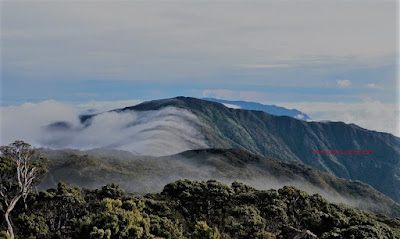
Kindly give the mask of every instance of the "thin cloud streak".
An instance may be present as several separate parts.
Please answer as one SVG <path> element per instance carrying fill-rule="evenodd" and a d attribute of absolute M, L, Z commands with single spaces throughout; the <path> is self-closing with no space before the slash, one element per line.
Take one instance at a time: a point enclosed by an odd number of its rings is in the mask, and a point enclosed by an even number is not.
<path fill-rule="evenodd" d="M 351 86 L 352 84 L 350 80 L 345 79 L 341 80 L 343 79 L 337 79 L 336 81 L 339 86 L 345 88 Z"/>

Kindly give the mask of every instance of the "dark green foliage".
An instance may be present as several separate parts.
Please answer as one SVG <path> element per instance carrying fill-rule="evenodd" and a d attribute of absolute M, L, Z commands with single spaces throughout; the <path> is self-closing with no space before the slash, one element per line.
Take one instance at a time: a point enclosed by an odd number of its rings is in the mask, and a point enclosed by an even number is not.
<path fill-rule="evenodd" d="M 49 228 L 43 216 L 37 215 L 32 214 L 28 215 L 25 213 L 21 213 L 18 217 L 17 223 L 18 223 L 20 230 L 21 228 L 20 234 L 25 236 L 25 238 L 31 238 L 42 237 L 46 236 L 49 232 Z"/>
<path fill-rule="evenodd" d="M 260 191 L 236 182 L 230 187 L 224 184 L 213 181 L 197 181 L 182 180 L 166 185 L 161 194 L 146 200 L 147 207 L 153 207 L 158 204 L 153 200 L 163 203 L 167 202 L 170 211 L 175 212 L 169 216 L 180 220 L 188 232 L 198 230 L 200 226 L 205 231 L 210 232 L 210 228 L 216 227 L 220 233 L 222 238 L 275 238 L 289 228 L 294 228 L 307 235 L 325 236 L 330 233 L 347 236 L 370 235 L 372 230 L 383 238 L 398 238 L 400 234 L 394 234 L 400 228 L 398 224 L 393 228 L 379 220 L 375 215 L 342 205 L 331 204 L 318 195 L 310 195 L 293 187 L 285 187 L 277 191 L 275 190 Z M 358 227 L 360 231 L 353 229 Z"/>
<path fill-rule="evenodd" d="M 111 237 L 111 231 L 112 230 L 108 229 L 104 231 L 103 229 L 98 229 L 97 227 L 93 227 L 93 231 L 90 234 L 90 238 L 93 239 L 110 239 Z"/>
<path fill-rule="evenodd" d="M 213 180 L 201 181 L 180 180 L 165 186 L 162 192 L 143 196 L 127 194 L 114 183 L 95 190 L 82 189 L 59 183 L 57 188 L 44 191 L 27 198 L 28 209 L 21 203 L 15 208 L 18 219 L 14 221 L 17 238 L 89 238 L 98 239 L 131 238 L 187 238 L 210 239 L 245 238 L 290 238 L 296 236 L 303 238 L 380 238 L 400 238 L 400 220 L 359 210 L 346 206 L 329 203 L 319 195 L 310 195 L 289 185 L 278 190 L 257 190 L 249 186 L 236 182 L 230 186 Z M 0 232 L 0 238 L 7 238 L 7 234 Z"/>
<path fill-rule="evenodd" d="M 214 229 L 213 229 L 208 226 L 206 222 L 202 221 L 201 221 L 196 224 L 194 234 L 193 232 L 192 238 L 197 239 L 220 239 L 221 237 L 221 236 L 217 228 L 215 226 Z"/>
<path fill-rule="evenodd" d="M 0 239 L 10 239 L 10 238 L 6 231 L 0 231 Z"/>
<path fill-rule="evenodd" d="M 174 221 L 166 217 L 160 217 L 156 215 L 150 215 L 150 233 L 154 235 L 159 235 L 157 236 L 169 239 L 178 239 L 183 238 L 183 231 L 182 226 L 177 219 Z"/>
<path fill-rule="evenodd" d="M 1 177 L 0 184 L 0 190 L 4 192 L 0 194 L 0 210 L 3 215 L 7 208 L 7 206 L 6 201 L 8 201 L 12 199 L 12 198 L 19 190 L 17 181 L 14 179 L 16 172 L 16 166 L 14 162 L 9 158 L 5 157 L 0 157 L 0 173 Z"/>
<path fill-rule="evenodd" d="M 124 190 L 122 190 L 118 184 L 113 183 L 102 187 L 98 194 L 100 197 L 101 198 L 108 198 L 115 199 L 120 198 L 125 194 Z"/>
<path fill-rule="evenodd" d="M 140 211 L 137 208 L 134 202 L 130 201 L 124 202 L 125 209 L 121 206 L 123 205 L 122 201 L 118 199 L 116 200 L 108 198 L 104 198 L 100 203 L 100 207 L 96 214 L 92 216 L 93 225 L 96 225 L 96 227 L 104 228 L 105 235 L 109 235 L 108 238 L 150 238 L 149 229 L 149 223 L 150 221 L 147 215 L 142 215 Z M 90 234 L 91 236 L 94 234 L 98 234 L 99 230 L 93 226 L 93 230 Z"/>
<path fill-rule="evenodd" d="M 373 239 L 377 238 L 381 239 L 386 238 L 399 238 L 399 234 L 395 235 L 391 230 L 386 227 L 382 226 L 360 225 L 356 225 L 358 226 L 350 226 L 349 228 L 341 229 L 336 228 L 331 232 L 325 233 L 320 237 L 323 239 L 343 238 L 360 239 L 364 239 L 369 238 Z"/>
<path fill-rule="evenodd" d="M 47 171 L 47 160 L 45 159 L 33 149 L 29 144 L 22 141 L 16 141 L 6 146 L 0 146 L 0 198 L 1 224 L 4 224 L 3 219 L 7 224 L 7 233 L 10 238 L 14 239 L 15 237 L 12 219 L 12 213 L 15 207 L 20 201 L 22 198 L 25 208 L 27 208 L 26 199 L 33 190 L 42 180 Z M 27 224 L 27 228 L 35 235 L 36 234 L 46 233 L 47 228 L 43 227 L 43 218 L 37 218 L 21 214 L 19 218 Z"/>
<path fill-rule="evenodd" d="M 82 193 L 81 189 L 75 187 L 70 187 L 63 183 L 59 183 L 57 189 L 50 189 L 46 191 L 43 191 L 38 194 L 31 197 L 29 201 L 33 211 L 39 212 L 36 215 L 44 218 L 48 226 L 50 231 L 56 234 L 67 235 L 71 235 L 71 231 L 75 229 L 75 219 L 84 217 L 86 214 L 86 202 Z"/>

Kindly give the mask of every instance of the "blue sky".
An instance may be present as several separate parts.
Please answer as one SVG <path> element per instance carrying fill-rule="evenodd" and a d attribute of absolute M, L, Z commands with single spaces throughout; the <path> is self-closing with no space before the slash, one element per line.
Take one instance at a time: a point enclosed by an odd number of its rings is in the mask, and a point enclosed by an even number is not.
<path fill-rule="evenodd" d="M 335 102 L 339 101 L 350 102 L 356 102 L 367 99 L 378 99 L 385 102 L 396 101 L 395 84 L 390 82 L 395 70 L 394 66 L 384 66 L 375 68 L 343 69 L 341 73 L 336 72 L 330 68 L 338 69 L 333 65 L 326 65 L 316 69 L 312 66 L 294 68 L 271 71 L 262 69 L 258 70 L 260 75 L 253 76 L 245 71 L 238 73 L 227 72 L 218 76 L 210 77 L 206 80 L 195 76 L 176 81 L 171 81 L 121 80 L 117 79 L 111 80 L 100 79 L 74 80 L 66 80 L 28 79 L 3 75 L 4 96 L 3 100 L 5 104 L 16 104 L 28 101 L 42 101 L 48 99 L 53 99 L 63 101 L 81 102 L 91 100 L 107 100 L 148 99 L 171 97 L 182 95 L 199 97 L 210 96 L 231 99 L 252 100 L 266 102 L 276 102 L 311 101 Z M 248 96 L 239 96 L 235 94 L 216 94 L 222 90 L 240 92 L 248 92 Z M 347 86 L 342 86 L 337 82 L 349 81 L 351 85 Z M 316 82 L 303 83 L 312 79 Z M 275 79 L 268 82 L 268 78 Z M 385 77 L 389 80 L 380 80 Z M 293 77 L 297 81 L 292 81 Z M 318 70 L 321 72 L 313 72 Z"/>
<path fill-rule="evenodd" d="M 375 103 L 381 104 L 391 112 L 387 117 L 392 117 L 388 131 L 395 126 L 399 116 L 398 100 L 398 5 L 396 1 L 308 1 L 300 2 L 256 1 L 246 2 L 162 1 L 134 2 L 122 1 L 99 2 L 87 1 L 31 2 L 3 1 L 1 5 L 2 64 L 1 75 L 1 103 L 3 107 L 31 102 L 39 102 L 51 99 L 56 101 L 78 103 L 90 101 L 145 100 L 178 96 L 213 97 L 235 100 L 256 101 L 269 104 L 282 103 L 289 107 L 300 106 L 305 113 L 317 104 L 336 103 L 363 104 L 370 111 Z M 339 118 L 336 111 L 323 116 L 345 121 L 352 120 L 358 123 L 357 118 Z M 367 123 L 369 128 L 382 129 L 374 125 Z M 314 118 L 320 118 L 322 112 L 314 114 Z"/>

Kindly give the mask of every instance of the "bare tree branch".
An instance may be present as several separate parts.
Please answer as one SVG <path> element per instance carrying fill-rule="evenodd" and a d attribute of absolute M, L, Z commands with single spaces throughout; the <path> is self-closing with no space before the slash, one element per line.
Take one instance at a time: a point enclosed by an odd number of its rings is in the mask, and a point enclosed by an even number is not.
<path fill-rule="evenodd" d="M 12 167 L 15 173 L 14 174 L 10 173 L 6 170 L 2 171 L 2 174 L 0 184 L 0 194 L 5 200 L 7 208 L 4 216 L 8 226 L 8 233 L 11 238 L 14 239 L 14 234 L 10 216 L 10 213 L 13 209 L 20 198 L 22 197 L 26 208 L 26 199 L 28 195 L 32 190 L 35 180 L 39 178 L 43 172 L 40 172 L 35 165 L 35 163 L 39 162 L 43 159 L 30 147 L 30 145 L 22 141 L 15 141 L 15 142 L 7 146 L 0 147 L 0 151 L 2 155 L 2 160 L 6 159 L 13 163 Z M 9 195 L 11 191 L 15 192 L 13 196 Z M 8 187 L 4 185 L 8 183 Z"/>

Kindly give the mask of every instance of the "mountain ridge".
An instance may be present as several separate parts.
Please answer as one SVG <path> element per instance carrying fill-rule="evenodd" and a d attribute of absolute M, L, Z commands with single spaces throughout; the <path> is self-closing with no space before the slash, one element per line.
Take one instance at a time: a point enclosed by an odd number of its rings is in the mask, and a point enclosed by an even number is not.
<path fill-rule="evenodd" d="M 297 119 L 304 120 L 311 120 L 311 118 L 306 114 L 296 109 L 287 109 L 287 108 L 274 105 L 267 105 L 255 102 L 239 101 L 233 101 L 220 99 L 210 98 L 203 98 L 203 100 L 204 100 L 221 103 L 224 104 L 229 104 L 231 105 L 240 107 L 240 109 L 253 110 L 257 110 L 265 112 L 273 115 L 282 116 L 289 116 Z M 228 106 L 229 108 L 229 105 L 225 105 Z"/>
<path fill-rule="evenodd" d="M 276 116 L 263 112 L 229 108 L 219 103 L 206 101 L 189 97 L 178 97 L 169 99 L 150 101 L 131 107 L 126 107 L 116 112 L 134 110 L 138 111 L 155 110 L 169 106 L 187 109 L 200 118 L 206 127 L 201 129 L 211 147 L 220 147 L 224 148 L 241 147 L 246 149 L 253 153 L 284 160 L 299 160 L 313 167 L 340 177 L 361 181 L 369 184 L 387 195 L 400 202 L 400 138 L 388 133 L 372 131 L 362 128 L 354 124 L 346 124 L 342 122 L 333 122 L 323 123 L 298 120 L 288 116 Z M 356 155 L 314 155 L 313 150 L 332 150 L 374 150 L 374 155 L 365 155 L 361 157 Z"/>
<path fill-rule="evenodd" d="M 342 178 L 359 180 L 372 186 L 400 203 L 400 138 L 388 133 L 378 132 L 365 129 L 353 124 L 346 124 L 342 122 L 309 122 L 286 116 L 276 116 L 260 111 L 229 108 L 220 103 L 193 98 L 180 96 L 174 98 L 148 101 L 134 106 L 113 110 L 112 112 L 118 113 L 134 111 L 138 112 L 155 111 L 171 107 L 187 110 L 197 117 L 200 123 L 195 126 L 204 138 L 208 148 L 243 148 L 253 153 L 282 160 L 298 160 L 312 167 Z M 331 155 L 315 154 L 313 150 L 370 150 L 374 151 L 374 155 Z M 92 119 L 98 115 L 88 115 L 80 117 L 82 124 L 86 126 L 91 124 Z"/>

